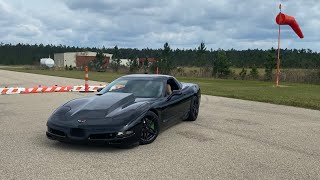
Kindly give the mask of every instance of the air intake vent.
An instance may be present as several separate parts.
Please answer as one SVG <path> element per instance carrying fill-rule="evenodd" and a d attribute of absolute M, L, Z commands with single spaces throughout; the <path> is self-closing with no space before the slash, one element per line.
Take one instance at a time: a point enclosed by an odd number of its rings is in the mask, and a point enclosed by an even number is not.
<path fill-rule="evenodd" d="M 72 128 L 70 131 L 71 136 L 77 137 L 81 137 L 85 136 L 85 130 L 78 128 Z"/>
<path fill-rule="evenodd" d="M 89 139 L 92 140 L 103 140 L 112 139 L 116 137 L 116 133 L 105 133 L 103 134 L 93 134 L 89 136 Z"/>
<path fill-rule="evenodd" d="M 61 136 L 66 136 L 66 134 L 62 131 L 57 130 L 50 128 L 49 127 L 49 132 L 53 134 L 55 134 Z"/>

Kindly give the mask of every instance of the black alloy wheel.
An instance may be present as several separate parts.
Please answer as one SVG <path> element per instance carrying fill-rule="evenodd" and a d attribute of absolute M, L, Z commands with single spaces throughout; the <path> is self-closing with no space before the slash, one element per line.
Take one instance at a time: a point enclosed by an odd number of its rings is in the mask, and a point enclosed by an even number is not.
<path fill-rule="evenodd" d="M 141 132 L 140 143 L 141 145 L 145 144 L 149 144 L 153 142 L 157 137 L 159 133 L 159 125 L 158 116 L 153 112 L 151 111 L 150 110 L 142 120 L 142 128 Z"/>
<path fill-rule="evenodd" d="M 190 107 L 189 115 L 187 119 L 189 121 L 195 121 L 197 119 L 199 111 L 199 98 L 196 96 L 195 95 L 192 99 Z"/>

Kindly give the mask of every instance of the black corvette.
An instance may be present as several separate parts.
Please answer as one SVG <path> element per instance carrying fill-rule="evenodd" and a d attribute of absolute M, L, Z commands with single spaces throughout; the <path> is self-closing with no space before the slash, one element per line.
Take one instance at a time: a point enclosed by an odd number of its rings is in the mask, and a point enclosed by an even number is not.
<path fill-rule="evenodd" d="M 116 79 L 94 96 L 81 98 L 72 100 L 59 107 L 50 117 L 47 123 L 47 130 L 46 134 L 49 139 L 65 142 L 85 143 L 122 144 L 128 145 L 137 143 L 144 144 L 148 144 L 154 141 L 161 130 L 182 120 L 193 121 L 197 119 L 201 95 L 200 89 L 198 85 L 189 83 L 181 83 L 171 76 L 163 75 L 153 75 L 144 74 L 140 75 L 128 75 Z"/>

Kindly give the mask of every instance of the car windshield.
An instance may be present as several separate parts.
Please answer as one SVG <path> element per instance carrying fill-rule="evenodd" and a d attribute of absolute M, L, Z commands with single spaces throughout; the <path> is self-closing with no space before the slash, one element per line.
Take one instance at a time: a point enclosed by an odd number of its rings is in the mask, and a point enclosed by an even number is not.
<path fill-rule="evenodd" d="M 117 79 L 111 83 L 101 91 L 101 94 L 104 94 L 110 92 L 131 93 L 133 93 L 134 96 L 138 98 L 155 98 L 159 97 L 163 94 L 164 86 L 163 82 L 161 80 L 147 79 Z"/>

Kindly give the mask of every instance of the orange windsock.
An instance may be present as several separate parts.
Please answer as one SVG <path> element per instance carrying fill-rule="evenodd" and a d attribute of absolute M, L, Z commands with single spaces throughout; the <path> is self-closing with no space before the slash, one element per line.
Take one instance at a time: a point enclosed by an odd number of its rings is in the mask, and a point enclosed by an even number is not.
<path fill-rule="evenodd" d="M 281 13 L 280 12 L 276 18 L 276 23 L 280 25 L 289 25 L 295 32 L 300 38 L 304 38 L 304 36 L 299 26 L 294 17 Z"/>

